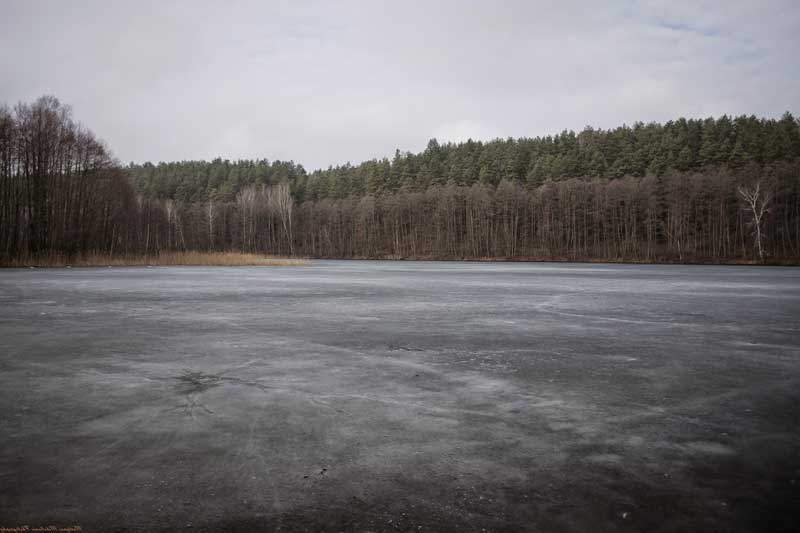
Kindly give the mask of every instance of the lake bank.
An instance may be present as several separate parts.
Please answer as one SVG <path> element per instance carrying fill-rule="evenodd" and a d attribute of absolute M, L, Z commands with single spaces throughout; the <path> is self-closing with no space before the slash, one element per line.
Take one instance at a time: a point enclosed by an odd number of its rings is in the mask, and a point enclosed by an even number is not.
<path fill-rule="evenodd" d="M 304 259 L 234 252 L 165 252 L 155 255 L 119 255 L 97 254 L 83 254 L 75 256 L 67 256 L 58 254 L 45 256 L 37 258 L 23 258 L 0 261 L 0 267 L 13 268 L 36 267 L 40 268 L 73 266 L 77 267 L 136 266 L 298 266 L 307 265 L 308 261 Z"/>

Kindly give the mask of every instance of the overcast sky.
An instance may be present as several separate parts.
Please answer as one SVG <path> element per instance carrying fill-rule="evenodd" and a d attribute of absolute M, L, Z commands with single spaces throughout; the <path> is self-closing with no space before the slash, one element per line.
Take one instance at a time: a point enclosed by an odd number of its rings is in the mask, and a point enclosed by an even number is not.
<path fill-rule="evenodd" d="M 797 1 L 642 1 L 611 2 L 457 1 L 333 2 L 65 1 L 0 1 L 0 102 L 13 104 L 50 93 L 73 107 L 75 116 L 105 140 L 122 162 L 246 157 L 295 160 L 309 169 L 391 155 L 395 149 L 420 151 L 433 136 L 441 141 L 543 135 L 590 125 L 605 128 L 627 123 L 736 114 L 778 117 L 785 111 L 800 113 L 800 6 Z"/>

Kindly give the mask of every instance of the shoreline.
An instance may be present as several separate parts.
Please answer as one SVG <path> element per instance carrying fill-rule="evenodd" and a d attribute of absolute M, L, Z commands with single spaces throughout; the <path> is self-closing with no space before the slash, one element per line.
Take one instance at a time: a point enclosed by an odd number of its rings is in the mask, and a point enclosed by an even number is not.
<path fill-rule="evenodd" d="M 782 266 L 795 267 L 800 266 L 800 259 L 794 260 L 777 260 L 760 262 L 755 260 L 735 259 L 724 261 L 702 260 L 666 260 L 652 261 L 617 258 L 563 258 L 541 257 L 503 258 L 467 257 L 461 258 L 407 257 L 399 257 L 385 256 L 383 257 L 352 257 L 348 258 L 334 257 L 309 257 L 310 260 L 363 261 L 423 262 L 484 263 L 567 263 L 600 264 L 656 265 L 688 265 L 711 266 Z"/>
<path fill-rule="evenodd" d="M 737 259 L 726 261 L 715 261 L 693 260 L 688 261 L 670 260 L 651 261 L 614 258 L 555 258 L 549 257 L 529 258 L 476 258 L 470 257 L 458 258 L 406 257 L 387 256 L 381 257 L 309 257 L 297 258 L 270 256 L 263 256 L 256 254 L 225 252 L 206 253 L 202 252 L 191 252 L 187 253 L 169 253 L 156 256 L 111 256 L 101 255 L 81 256 L 72 260 L 61 256 L 36 260 L 20 260 L 0 261 L 0 269 L 27 268 L 84 268 L 190 266 L 309 266 L 313 260 L 340 261 L 432 262 L 461 263 L 562 263 L 630 265 L 741 266 L 800 267 L 800 260 L 777 260 L 760 262 L 752 260 Z"/>
<path fill-rule="evenodd" d="M 190 266 L 304 266 L 310 264 L 307 259 L 234 252 L 167 252 L 156 255 L 145 255 L 141 256 L 129 255 L 116 256 L 104 254 L 89 254 L 72 257 L 61 255 L 46 256 L 39 258 L 25 258 L 6 260 L 0 260 L 0 268 L 27 268 L 116 267 Z"/>

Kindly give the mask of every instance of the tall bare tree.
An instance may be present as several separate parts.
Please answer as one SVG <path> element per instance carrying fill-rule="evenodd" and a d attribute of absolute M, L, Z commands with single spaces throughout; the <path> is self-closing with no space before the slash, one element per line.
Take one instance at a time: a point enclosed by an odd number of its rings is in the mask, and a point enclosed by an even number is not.
<path fill-rule="evenodd" d="M 754 230 L 755 243 L 759 258 L 763 262 L 764 252 L 762 242 L 763 237 L 762 224 L 764 216 L 768 211 L 768 207 L 772 199 L 772 192 L 764 187 L 761 180 L 757 180 L 754 185 L 749 187 L 739 186 L 737 190 L 752 218 L 751 222 Z"/>
<path fill-rule="evenodd" d="M 290 192 L 289 185 L 286 181 L 270 187 L 268 198 L 271 209 L 278 213 L 287 240 L 290 255 L 294 255 L 292 224 L 292 215 L 294 202 Z"/>

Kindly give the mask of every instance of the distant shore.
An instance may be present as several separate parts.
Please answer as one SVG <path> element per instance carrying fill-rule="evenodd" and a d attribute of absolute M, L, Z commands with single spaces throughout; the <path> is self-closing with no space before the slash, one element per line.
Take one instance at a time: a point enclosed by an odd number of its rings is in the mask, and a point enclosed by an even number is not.
<path fill-rule="evenodd" d="M 458 262 L 516 263 L 577 263 L 598 264 L 605 263 L 609 264 L 656 265 L 732 265 L 755 266 L 800 266 L 800 259 L 767 259 L 763 262 L 751 259 L 710 260 L 696 259 L 666 259 L 649 260 L 629 258 L 599 257 L 581 257 L 577 258 L 549 256 L 527 257 L 471 257 L 449 258 L 444 257 L 412 256 L 404 257 L 386 255 L 375 257 L 315 257 L 311 259 L 328 260 L 339 260 L 346 261 L 350 260 L 373 261 L 425 261 Z"/>
<path fill-rule="evenodd" d="M 518 263 L 563 263 L 655 265 L 728 265 L 757 266 L 800 266 L 800 260 L 781 259 L 760 261 L 749 259 L 733 259 L 725 261 L 696 259 L 665 259 L 650 260 L 627 258 L 601 257 L 586 257 L 578 258 L 545 256 L 535 257 L 463 257 L 455 258 L 420 256 L 395 256 L 389 255 L 373 257 L 330 257 L 296 258 L 235 252 L 188 252 L 164 252 L 152 255 L 127 255 L 85 254 L 70 256 L 58 254 L 34 258 L 0 259 L 0 268 L 15 268 L 34 267 L 41 268 L 129 266 L 308 266 L 311 259 L 347 261 L 426 261 L 457 262 Z"/>

